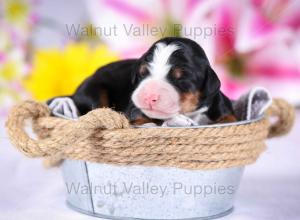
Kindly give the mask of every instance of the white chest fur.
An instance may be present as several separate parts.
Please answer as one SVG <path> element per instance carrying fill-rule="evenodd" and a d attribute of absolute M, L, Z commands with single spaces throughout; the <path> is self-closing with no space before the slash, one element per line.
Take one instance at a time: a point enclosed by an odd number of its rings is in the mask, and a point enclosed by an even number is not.
<path fill-rule="evenodd" d="M 206 125 L 210 123 L 211 121 L 204 113 L 209 109 L 207 108 L 209 107 L 205 106 L 201 108 L 196 111 L 184 114 L 186 116 L 193 120 L 197 125 Z"/>
<path fill-rule="evenodd" d="M 167 127 L 182 127 L 189 126 L 206 125 L 210 123 L 211 122 L 209 118 L 204 114 L 208 109 L 208 107 L 202 107 L 196 111 L 184 114 L 179 114 L 165 121 L 162 126 Z"/>

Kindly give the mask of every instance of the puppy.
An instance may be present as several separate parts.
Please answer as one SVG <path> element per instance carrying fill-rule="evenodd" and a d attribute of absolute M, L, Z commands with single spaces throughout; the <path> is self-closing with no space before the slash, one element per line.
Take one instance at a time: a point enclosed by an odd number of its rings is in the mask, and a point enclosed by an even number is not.
<path fill-rule="evenodd" d="M 132 124 L 137 125 L 153 122 L 159 125 L 164 121 L 180 115 L 184 115 L 199 123 L 205 121 L 205 123 L 223 123 L 236 121 L 231 102 L 220 90 L 220 82 L 216 74 L 211 67 L 207 58 L 202 48 L 196 42 L 185 38 L 169 37 L 160 40 L 153 44 L 147 52 L 139 59 L 124 60 L 112 63 L 100 68 L 91 76 L 84 81 L 70 98 L 74 101 L 74 102 L 81 116 L 96 108 L 109 107 L 117 111 L 124 112 Z M 53 99 L 48 101 L 49 105 Z"/>

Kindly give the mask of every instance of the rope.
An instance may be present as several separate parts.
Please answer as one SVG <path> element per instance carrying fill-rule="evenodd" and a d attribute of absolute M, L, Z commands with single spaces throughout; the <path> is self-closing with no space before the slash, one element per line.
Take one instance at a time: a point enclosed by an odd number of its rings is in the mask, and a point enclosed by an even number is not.
<path fill-rule="evenodd" d="M 273 137 L 280 136 L 287 134 L 291 129 L 293 126 L 295 119 L 296 116 L 295 111 L 287 102 L 281 99 L 275 99 L 274 98 L 273 103 L 271 106 L 268 110 L 267 115 L 271 118 L 275 116 L 276 118 L 275 117 L 276 122 L 270 127 L 269 136 L 268 135 L 269 138 Z"/>
<path fill-rule="evenodd" d="M 94 162 L 121 165 L 135 165 L 175 167 L 189 169 L 213 169 L 239 166 L 253 163 L 266 148 L 264 141 L 268 137 L 273 137 L 285 134 L 292 128 L 295 116 L 294 108 L 282 99 L 275 99 L 272 106 L 268 111 L 267 118 L 247 124 L 216 127 L 194 128 L 131 128 L 125 116 L 110 109 L 104 108 L 94 110 L 74 121 L 49 116 L 50 112 L 47 105 L 32 101 L 26 101 L 14 107 L 10 113 L 6 125 L 11 142 L 25 155 L 31 157 L 47 157 L 46 165 L 51 166 L 58 164 L 60 160 L 64 158 Z M 30 137 L 24 129 L 27 119 L 31 119 L 33 130 L 38 137 L 37 139 Z M 273 125 L 269 121 L 269 117 L 276 117 L 277 121 Z"/>

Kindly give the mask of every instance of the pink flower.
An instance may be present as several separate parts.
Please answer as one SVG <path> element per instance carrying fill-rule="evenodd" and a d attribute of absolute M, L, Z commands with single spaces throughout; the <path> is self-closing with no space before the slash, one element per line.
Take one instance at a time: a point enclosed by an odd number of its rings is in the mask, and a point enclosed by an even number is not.
<path fill-rule="evenodd" d="M 283 96 L 294 102 L 300 101 L 300 93 L 294 93 L 300 87 L 300 65 L 299 61 L 300 49 L 300 40 L 299 36 L 300 18 L 296 12 L 300 10 L 300 6 L 299 1 L 281 1 L 249 1 L 233 4 L 228 4 L 228 1 L 224 1 L 214 9 L 216 13 L 213 18 L 219 28 L 229 29 L 233 29 L 234 33 L 225 33 L 225 35 L 216 35 L 213 65 L 218 66 L 219 72 L 223 81 L 223 91 L 233 98 L 237 98 L 241 93 L 253 86 L 259 84 L 267 88 L 272 92 L 274 96 Z M 279 85 L 281 89 L 278 89 Z"/>
<path fill-rule="evenodd" d="M 100 38 L 113 48 L 121 52 L 124 58 L 134 57 L 138 57 L 148 49 L 151 44 L 163 36 L 174 35 L 176 31 L 174 28 L 174 24 L 180 24 L 189 19 L 196 7 L 202 4 L 202 1 L 188 0 L 184 1 L 180 0 L 148 1 L 104 0 L 88 0 L 88 7 L 93 24 L 102 30 L 102 33 L 98 34 Z M 115 25 L 116 32 L 108 33 Z M 108 34 L 104 34 L 105 30 Z"/>
<path fill-rule="evenodd" d="M 299 60 L 300 54 L 300 1 L 294 0 L 249 0 L 243 1 L 225 0 L 211 1 L 207 0 L 197 1 L 193 0 L 183 1 L 179 0 L 145 1 L 135 1 L 107 0 L 97 1 L 89 0 L 88 5 L 92 20 L 97 27 L 108 27 L 116 24 L 117 35 L 100 36 L 102 40 L 106 42 L 115 49 L 122 52 L 124 58 L 131 57 L 138 57 L 156 40 L 163 36 L 175 34 L 193 39 L 199 43 L 205 50 L 212 64 L 222 81 L 222 90 L 232 98 L 236 98 L 251 87 L 259 85 L 268 88 L 274 96 L 282 96 L 295 103 L 300 103 L 300 92 L 295 92 L 300 86 L 300 64 Z M 179 33 L 174 33 L 156 34 L 149 34 L 148 29 L 170 27 L 175 24 L 183 25 Z M 144 30 L 145 32 L 138 33 L 134 32 L 126 32 L 131 27 L 135 30 Z"/>

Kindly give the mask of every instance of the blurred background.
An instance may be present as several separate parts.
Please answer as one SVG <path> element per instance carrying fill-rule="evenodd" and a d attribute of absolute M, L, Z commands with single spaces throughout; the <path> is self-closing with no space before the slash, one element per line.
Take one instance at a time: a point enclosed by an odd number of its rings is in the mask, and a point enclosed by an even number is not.
<path fill-rule="evenodd" d="M 60 169 L 45 170 L 38 159 L 27 158 L 16 151 L 9 141 L 4 126 L 8 111 L 13 104 L 28 98 L 44 101 L 54 96 L 71 94 L 80 83 L 102 65 L 120 59 L 140 57 L 153 42 L 164 36 L 180 36 L 190 38 L 198 42 L 205 50 L 213 67 L 221 80 L 224 93 L 233 99 L 255 86 L 263 86 L 269 89 L 273 96 L 285 98 L 296 106 L 300 106 L 300 1 L 294 0 L 138 0 L 0 0 L 0 180 L 0 220 L 14 219 L 93 219 L 72 211 L 65 206 L 65 187 L 61 177 Z M 277 219 L 299 219 L 300 213 L 300 167 L 299 158 L 300 152 L 299 143 L 300 119 L 298 111 L 294 130 L 287 136 L 267 141 L 268 148 L 255 164 L 248 166 L 244 175 L 233 214 L 223 219 Z"/>
<path fill-rule="evenodd" d="M 253 86 L 263 86 L 269 89 L 273 95 L 283 97 L 296 105 L 300 105 L 300 1 L 294 0 L 245 0 L 241 1 L 227 0 L 189 0 L 185 1 L 177 0 L 163 0 L 159 1 L 149 0 L 140 1 L 136 0 L 80 0 L 72 1 L 68 0 L 63 3 L 57 0 L 48 1 L 42 0 L 2 0 L 0 5 L 0 115 L 4 118 L 10 106 L 17 101 L 27 98 L 33 98 L 42 101 L 57 95 L 67 95 L 73 93 L 76 87 L 99 67 L 107 63 L 120 59 L 140 57 L 154 41 L 166 36 L 180 36 L 190 38 L 198 42 L 205 50 L 212 65 L 218 74 L 222 82 L 222 89 L 226 95 L 234 99 L 239 96 Z"/>

